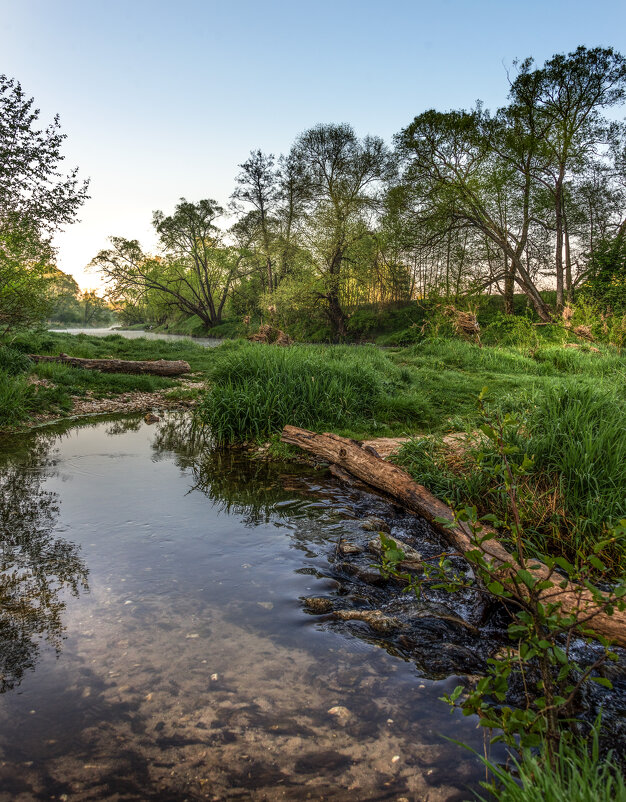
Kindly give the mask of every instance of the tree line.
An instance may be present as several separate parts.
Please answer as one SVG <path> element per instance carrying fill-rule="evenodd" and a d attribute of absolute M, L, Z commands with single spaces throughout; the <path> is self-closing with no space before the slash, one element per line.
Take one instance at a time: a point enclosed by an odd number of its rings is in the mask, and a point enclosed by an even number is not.
<path fill-rule="evenodd" d="M 626 98 L 626 59 L 611 48 L 581 48 L 554 56 L 538 68 L 530 58 L 516 63 L 508 79 L 508 104 L 490 113 L 479 102 L 472 110 L 423 111 L 395 136 L 391 148 L 378 136 L 358 137 L 349 124 L 320 124 L 300 134 L 287 154 L 278 157 L 255 149 L 239 167 L 234 189 L 226 209 L 210 197 L 194 202 L 182 198 L 171 212 L 154 211 L 152 222 L 159 241 L 157 253 L 147 254 L 136 240 L 111 236 L 109 247 L 99 252 L 91 263 L 105 279 L 108 298 L 127 322 L 162 322 L 173 317 L 195 316 L 207 330 L 229 318 L 270 317 L 286 325 L 306 317 L 323 320 L 336 340 L 345 337 L 350 316 L 360 306 L 438 297 L 457 300 L 469 294 L 501 294 L 507 311 L 512 313 L 514 293 L 523 293 L 541 321 L 550 321 L 599 270 L 618 303 L 626 294 L 623 242 L 626 238 L 626 126 L 618 117 Z M 38 116 L 18 85 L 4 78 L 0 84 L 0 263 L 14 281 L 16 264 L 29 264 L 31 288 L 38 273 L 34 267 L 51 261 L 50 232 L 73 219 L 88 190 L 74 171 L 62 178 L 58 170 L 60 135 L 57 120 L 43 132 L 32 128 Z M 556 290 L 555 303 L 548 305 L 543 289 Z"/>

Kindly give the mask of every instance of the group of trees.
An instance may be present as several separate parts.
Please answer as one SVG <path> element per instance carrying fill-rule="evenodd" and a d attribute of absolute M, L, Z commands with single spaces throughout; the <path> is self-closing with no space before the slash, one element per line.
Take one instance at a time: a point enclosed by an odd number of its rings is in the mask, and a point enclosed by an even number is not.
<path fill-rule="evenodd" d="M 515 75 L 509 79 L 509 104 L 491 114 L 479 104 L 471 110 L 424 111 L 396 136 L 393 151 L 377 136 L 358 137 L 349 125 L 319 125 L 299 135 L 288 154 L 279 158 L 254 150 L 240 168 L 228 212 L 235 220 L 228 229 L 224 223 L 226 213 L 213 199 L 192 203 L 182 199 L 170 217 L 156 211 L 153 222 L 162 246 L 158 256 L 146 256 L 137 242 L 113 237 L 110 249 L 100 252 L 92 262 L 107 279 L 111 296 L 132 319 L 163 319 L 174 312 L 196 315 L 208 327 L 220 324 L 225 313 L 275 315 L 286 324 L 305 313 L 323 315 L 335 337 L 343 337 L 350 313 L 361 304 L 411 300 L 434 295 L 456 298 L 469 292 L 501 293 L 510 312 L 515 291 L 524 293 L 540 318 L 546 321 L 568 304 L 593 267 L 595 252 L 607 253 L 606 241 L 626 236 L 626 136 L 623 124 L 607 117 L 626 100 L 626 59 L 610 48 L 579 49 L 566 55 L 557 55 L 537 69 L 530 58 L 515 65 Z M 556 289 L 556 307 L 548 307 L 543 289 Z"/>
<path fill-rule="evenodd" d="M 286 325 L 311 316 L 325 322 L 336 339 L 345 336 L 351 313 L 362 304 L 400 302 L 435 296 L 457 299 L 468 293 L 500 293 L 512 312 L 514 292 L 524 293 L 540 318 L 547 321 L 573 300 L 576 290 L 592 275 L 613 305 L 626 293 L 623 240 L 626 236 L 626 125 L 616 117 L 626 98 L 626 59 L 610 48 L 581 48 L 536 67 L 531 59 L 515 64 L 506 105 L 491 114 L 479 104 L 471 110 L 425 111 L 396 135 L 392 149 L 376 136 L 358 137 L 348 124 L 318 125 L 299 135 L 288 154 L 278 158 L 256 150 L 241 164 L 227 210 L 209 198 L 194 203 L 182 198 L 171 214 L 156 211 L 152 219 L 159 245 L 157 254 L 146 254 L 137 241 L 116 237 L 92 261 L 107 282 L 108 298 L 127 322 L 161 322 L 174 316 L 195 316 L 206 329 L 220 324 L 226 317 L 269 316 Z M 53 271 L 52 233 L 74 218 L 88 191 L 74 170 L 64 176 L 59 172 L 61 142 L 58 119 L 45 129 L 37 129 L 38 112 L 16 82 L 0 76 L 0 324 L 24 325 L 43 314 L 44 285 Z M 83 303 L 83 314 L 103 312 L 101 303 L 74 295 L 74 303 Z M 556 289 L 556 305 L 548 306 L 543 289 Z"/>

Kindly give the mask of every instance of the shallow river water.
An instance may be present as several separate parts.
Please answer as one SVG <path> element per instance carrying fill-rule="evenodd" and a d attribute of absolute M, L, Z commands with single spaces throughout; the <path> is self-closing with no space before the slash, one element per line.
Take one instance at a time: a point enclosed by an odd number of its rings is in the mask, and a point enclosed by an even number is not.
<path fill-rule="evenodd" d="M 468 800 L 483 776 L 478 759 L 443 737 L 460 739 L 482 752 L 482 735 L 473 721 L 451 713 L 438 698 L 457 684 L 457 677 L 435 680 L 357 628 L 340 631 L 305 610 L 301 598 L 343 593 L 328 571 L 328 555 L 341 535 L 354 533 L 355 513 L 337 482 L 309 468 L 253 462 L 235 453 L 202 456 L 180 417 L 173 415 L 152 427 L 139 418 L 112 420 L 6 438 L 1 443 L 0 521 L 3 529 L 0 728 L 0 800 L 193 800 L 197 799 Z"/>

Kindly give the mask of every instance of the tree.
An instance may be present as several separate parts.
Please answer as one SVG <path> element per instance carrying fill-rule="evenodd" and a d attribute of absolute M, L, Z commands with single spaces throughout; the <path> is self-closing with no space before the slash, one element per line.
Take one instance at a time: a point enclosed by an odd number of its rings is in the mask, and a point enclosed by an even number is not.
<path fill-rule="evenodd" d="M 344 276 L 344 266 L 350 258 L 350 250 L 365 236 L 369 234 L 368 221 L 379 207 L 381 185 L 393 177 L 395 166 L 392 156 L 380 138 L 367 136 L 360 140 L 348 124 L 320 125 L 301 134 L 293 146 L 290 156 L 293 167 L 298 170 L 307 188 L 306 221 L 302 225 L 302 233 L 321 281 L 318 295 L 323 301 L 335 337 L 342 338 L 346 333 L 346 318 L 341 301 L 342 280 Z"/>
<path fill-rule="evenodd" d="M 37 128 L 39 110 L 34 108 L 34 99 L 26 97 L 19 83 L 0 74 L 0 318 L 5 329 L 31 325 L 45 315 L 45 275 L 54 256 L 50 238 L 62 225 L 73 222 L 80 207 L 87 198 L 88 181 L 80 182 L 76 168 L 64 176 L 58 168 L 62 159 L 61 148 L 65 135 L 61 133 L 58 116 L 45 129 Z"/>
<path fill-rule="evenodd" d="M 404 179 L 415 191 L 415 213 L 420 220 L 444 231 L 449 227 L 460 229 L 466 228 L 486 238 L 503 256 L 503 270 L 496 278 L 511 276 L 529 298 L 540 318 L 549 322 L 551 316 L 533 278 L 527 258 L 533 199 L 532 167 L 536 158 L 536 150 L 520 116 L 507 110 L 492 118 L 478 106 L 474 111 L 438 112 L 432 109 L 420 115 L 396 137 L 399 152 L 405 161 Z M 490 276 L 488 283 L 494 283 L 494 276 Z"/>
<path fill-rule="evenodd" d="M 626 97 L 626 59 L 611 48 L 587 48 L 581 45 L 573 53 L 554 55 L 541 69 L 532 70 L 533 60 L 529 58 L 522 62 L 518 75 L 512 84 L 510 94 L 513 104 L 534 120 L 534 133 L 542 153 L 541 163 L 534 176 L 549 190 L 554 211 L 557 308 L 562 308 L 564 301 L 564 288 L 571 302 L 573 288 L 571 272 L 568 267 L 566 204 L 566 181 L 574 174 L 582 174 L 587 160 L 607 137 L 608 125 L 600 111 L 622 102 Z"/>
<path fill-rule="evenodd" d="M 251 152 L 249 159 L 240 165 L 241 171 L 236 178 L 238 186 L 231 196 L 235 202 L 243 202 L 252 206 L 253 210 L 248 216 L 248 228 L 256 228 L 256 235 L 264 261 L 266 284 L 267 289 L 270 293 L 276 288 L 277 278 L 274 274 L 274 247 L 276 240 L 276 226 L 273 217 L 278 197 L 277 175 L 274 169 L 274 158 L 272 154 L 267 155 L 258 150 Z"/>
<path fill-rule="evenodd" d="M 151 302 L 156 298 L 162 306 L 188 315 L 197 315 L 207 329 L 222 322 L 223 309 L 242 257 L 236 248 L 225 246 L 221 241 L 221 233 L 213 221 L 224 212 L 212 199 L 202 200 L 194 204 L 182 198 L 172 215 L 166 216 L 160 211 L 154 212 L 153 222 L 163 249 L 163 256 L 151 257 L 145 255 L 137 241 L 118 237 L 110 237 L 111 248 L 99 252 L 90 264 L 102 273 L 109 288 L 109 297 L 114 303 L 126 300 L 135 305 Z"/>

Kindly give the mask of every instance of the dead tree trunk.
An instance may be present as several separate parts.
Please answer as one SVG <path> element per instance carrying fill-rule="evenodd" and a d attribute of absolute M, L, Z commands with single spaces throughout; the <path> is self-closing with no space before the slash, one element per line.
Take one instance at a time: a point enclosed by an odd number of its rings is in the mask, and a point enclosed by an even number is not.
<path fill-rule="evenodd" d="M 449 529 L 437 519 L 454 522 L 453 511 L 421 485 L 415 482 L 406 472 L 382 459 L 370 447 L 362 447 L 359 442 L 328 433 L 318 434 L 292 426 L 285 426 L 281 438 L 283 442 L 297 446 L 342 468 L 373 487 L 392 496 L 404 506 L 424 518 L 446 538 L 451 545 L 463 554 L 480 549 L 488 560 L 505 575 L 513 576 L 521 567 L 516 558 L 496 539 L 497 533 L 489 527 L 483 526 L 480 534 L 481 538 L 490 533 L 494 536 L 477 544 L 469 527 L 460 521 Z M 559 575 L 551 575 L 548 567 L 534 559 L 529 559 L 526 568 L 541 581 L 551 576 L 554 586 L 542 592 L 543 602 L 560 603 L 564 613 L 571 613 L 597 632 L 622 647 L 626 647 L 626 611 L 615 610 L 610 616 L 597 603 L 590 592 L 580 585 L 567 581 L 564 588 L 560 586 L 562 579 Z M 525 587 L 519 582 L 506 587 L 513 593 L 524 594 Z"/>
<path fill-rule="evenodd" d="M 132 361 L 113 359 L 88 359 L 72 357 L 62 353 L 57 356 L 29 355 L 30 359 L 35 362 L 53 362 L 90 370 L 96 370 L 107 373 L 143 374 L 172 377 L 191 372 L 190 364 L 183 360 L 171 361 L 166 360 L 144 361 Z"/>

